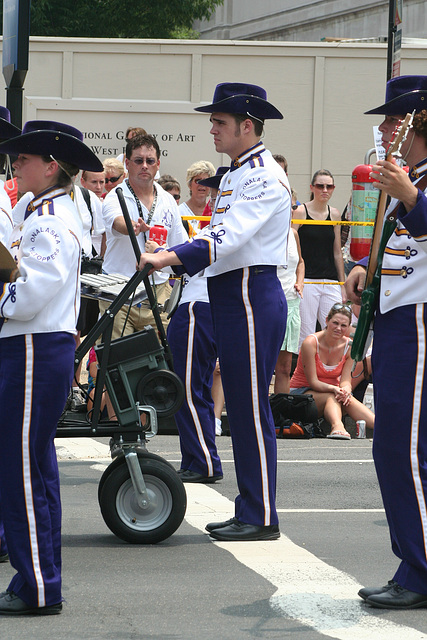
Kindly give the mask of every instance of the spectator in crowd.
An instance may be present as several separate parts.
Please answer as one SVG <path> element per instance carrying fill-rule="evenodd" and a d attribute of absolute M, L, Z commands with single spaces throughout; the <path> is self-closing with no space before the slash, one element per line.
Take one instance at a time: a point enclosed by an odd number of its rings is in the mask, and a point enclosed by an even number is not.
<path fill-rule="evenodd" d="M 91 240 L 91 256 L 97 255 L 103 257 L 105 253 L 106 245 L 106 236 L 102 216 L 102 206 L 101 202 L 105 183 L 105 172 L 89 172 L 83 171 L 80 180 L 81 185 L 80 190 L 91 218 L 91 226 L 90 230 Z M 89 193 L 97 195 L 96 199 Z"/>
<path fill-rule="evenodd" d="M 133 137 L 126 146 L 126 167 L 128 171 L 128 178 L 120 185 L 137 237 L 141 250 L 145 251 L 145 242 L 149 239 L 146 231 L 150 225 L 163 225 L 168 232 L 167 245 L 184 242 L 189 239 L 183 227 L 175 199 L 160 186 L 154 179 L 160 165 L 160 149 L 155 138 L 148 135 Z M 107 236 L 107 247 L 104 259 L 104 272 L 109 273 L 117 273 L 129 277 L 135 273 L 136 267 L 135 255 L 129 237 L 115 187 L 104 200 L 103 213 Z M 114 321 L 113 338 L 139 331 L 149 324 L 156 324 L 147 301 L 131 307 L 129 314 L 127 307 L 123 307 L 116 316 Z M 171 289 L 168 281 L 169 277 L 167 273 L 157 273 L 153 276 L 154 290 L 158 303 L 163 303 L 170 297 Z M 100 300 L 100 309 L 103 313 L 110 304 Z M 162 314 L 163 324 L 167 326 L 166 314 Z"/>
<path fill-rule="evenodd" d="M 344 266 L 341 248 L 341 239 L 340 226 L 305 224 L 293 226 L 298 230 L 302 254 L 305 264 L 305 279 L 304 298 L 301 302 L 300 309 L 301 320 L 300 345 L 306 337 L 315 331 L 317 320 L 322 327 L 332 305 L 336 302 L 346 302 L 346 295 L 344 286 L 340 286 L 338 282 L 344 282 Z M 311 197 L 310 201 L 302 204 L 294 212 L 293 219 L 305 219 L 309 221 L 341 221 L 341 215 L 337 208 L 330 207 L 329 202 L 335 188 L 333 176 L 328 170 L 322 169 L 315 173 L 310 185 Z"/>
<path fill-rule="evenodd" d="M 283 155 L 279 154 L 273 154 L 273 157 L 276 161 L 282 167 L 286 174 L 288 174 L 288 164 L 287 160 Z"/>
<path fill-rule="evenodd" d="M 104 199 L 109 192 L 115 187 L 122 183 L 125 177 L 125 168 L 122 162 L 115 158 L 108 158 L 103 162 L 105 181 L 105 192 L 100 195 L 101 199 Z"/>
<path fill-rule="evenodd" d="M 215 175 L 215 167 L 208 161 L 201 160 L 192 164 L 187 170 L 186 180 L 190 195 L 188 200 L 180 204 L 179 208 L 181 216 L 200 216 L 204 215 L 207 199 L 210 193 L 209 188 L 198 182 Z M 200 221 L 196 220 L 189 220 L 190 233 L 190 237 L 196 233 L 201 228 Z"/>
<path fill-rule="evenodd" d="M 148 135 L 146 130 L 140 127 L 128 127 L 125 134 L 125 140 L 126 146 L 132 138 L 136 136 L 143 136 Z M 121 162 L 124 166 L 125 162 L 125 153 L 122 153 L 117 156 L 117 160 Z M 127 175 L 126 167 L 125 169 L 125 175 Z"/>
<path fill-rule="evenodd" d="M 100 172 L 93 172 L 83 171 L 81 175 L 80 181 L 82 186 L 87 189 L 93 192 L 99 199 L 104 191 L 105 181 L 105 176 L 104 171 Z"/>
<path fill-rule="evenodd" d="M 374 414 L 352 395 L 352 381 L 351 374 L 353 363 L 350 353 L 350 340 L 349 335 L 352 316 L 351 306 L 340 303 L 336 303 L 330 310 L 327 316 L 324 329 L 307 337 L 303 342 L 298 359 L 297 366 L 291 379 L 291 393 L 297 393 L 302 394 L 309 393 L 313 395 L 319 415 L 331 424 L 331 432 L 327 437 L 334 439 L 350 440 L 351 436 L 346 430 L 342 420 L 345 412 L 355 420 L 364 419 L 368 428 L 373 429 L 374 425 Z"/>
<path fill-rule="evenodd" d="M 14 166 L 20 192 L 34 195 L 22 224 L 15 226 L 8 244 L 18 267 L 0 284 L 2 292 L 1 318 L 8 321 L 2 324 L 0 335 L 0 432 L 2 440 L 7 442 L 7 455 L 3 456 L 0 471 L 1 514 L 8 546 L 10 561 L 16 572 L 7 589 L 0 596 L 0 615 L 53 615 L 62 611 L 61 576 L 61 510 L 58 467 L 54 443 L 57 424 L 64 407 L 72 380 L 75 346 L 74 336 L 79 306 L 79 275 L 82 233 L 81 222 L 73 202 L 67 192 L 72 186 L 71 176 L 76 175 L 79 167 L 91 171 L 101 171 L 102 164 L 83 142 L 83 134 L 73 127 L 60 123 L 44 121 L 32 121 L 25 124 L 22 135 L 1 144 L 0 152 L 17 156 Z"/>
<path fill-rule="evenodd" d="M 176 201 L 178 205 L 181 197 L 181 191 L 180 184 L 177 179 L 172 176 L 168 174 L 164 174 L 159 178 L 158 183 L 164 190 L 171 194 Z"/>
<path fill-rule="evenodd" d="M 228 154 L 232 161 L 230 171 L 223 176 L 213 216 L 209 227 L 202 230 L 193 241 L 153 254 L 142 254 L 139 268 L 150 262 L 156 269 L 171 265 L 193 276 L 203 269 L 208 278 L 208 291 L 231 432 L 239 493 L 235 502 L 235 516 L 228 521 L 208 524 L 206 528 L 213 538 L 223 541 L 276 540 L 280 535 L 275 504 L 277 456 L 276 434 L 268 398 L 269 387 L 285 329 L 283 321 L 286 311 L 286 300 L 277 277 L 277 265 L 286 263 L 286 249 L 291 210 L 290 187 L 285 173 L 260 141 L 265 118 L 282 119 L 282 115 L 267 99 L 266 91 L 260 87 L 243 83 L 223 83 L 216 86 L 213 104 L 198 107 L 197 111 L 209 113 L 216 152 Z"/>
<path fill-rule="evenodd" d="M 290 387 L 290 378 L 292 366 L 292 355 L 298 353 L 299 336 L 301 323 L 299 309 L 301 300 L 303 296 L 304 282 L 304 262 L 301 253 L 298 234 L 295 229 L 291 229 L 289 234 L 288 243 L 288 260 L 287 267 L 278 266 L 278 276 L 282 286 L 287 302 L 287 308 L 286 331 L 283 343 L 278 358 L 275 369 L 274 393 L 289 393 Z"/>

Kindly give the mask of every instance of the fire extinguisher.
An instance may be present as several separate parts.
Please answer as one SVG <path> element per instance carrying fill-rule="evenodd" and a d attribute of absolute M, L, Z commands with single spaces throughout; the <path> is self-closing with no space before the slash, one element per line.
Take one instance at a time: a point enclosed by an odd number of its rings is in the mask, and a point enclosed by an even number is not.
<path fill-rule="evenodd" d="M 369 175 L 372 170 L 372 165 L 368 164 L 371 155 L 375 152 L 375 148 L 368 150 L 365 156 L 365 163 L 356 166 L 352 173 L 352 195 L 351 220 L 354 222 L 374 222 L 377 209 L 380 191 L 372 187 L 373 180 Z M 354 225 L 351 229 L 350 253 L 353 260 L 358 261 L 369 254 L 370 246 L 373 233 L 373 226 Z"/>

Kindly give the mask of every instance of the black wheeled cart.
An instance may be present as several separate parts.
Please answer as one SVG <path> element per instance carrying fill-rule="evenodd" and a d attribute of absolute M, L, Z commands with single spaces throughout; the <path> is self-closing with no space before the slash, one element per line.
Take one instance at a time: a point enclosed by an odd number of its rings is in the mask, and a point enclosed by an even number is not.
<path fill-rule="evenodd" d="M 158 419 L 170 417 L 180 408 L 184 395 L 183 383 L 173 371 L 172 357 L 161 320 L 159 309 L 148 276 L 151 265 L 147 265 L 143 271 L 137 272 L 128 281 L 106 311 L 76 350 L 75 359 L 75 372 L 91 348 L 102 335 L 102 340 L 95 348 L 99 365 L 93 397 L 93 409 L 79 414 L 66 407 L 58 424 L 56 437 L 109 437 L 112 461 L 103 474 L 99 483 L 98 498 L 102 515 L 106 524 L 113 533 L 127 542 L 141 544 L 154 544 L 166 539 L 176 531 L 184 518 L 186 507 L 186 495 L 184 485 L 172 465 L 159 456 L 148 452 L 145 443 L 157 433 Z M 132 299 L 137 287 L 143 283 L 155 319 L 156 329 L 151 326 L 131 335 L 112 340 L 113 320 L 118 311 Z M 117 419 L 101 418 L 101 406 L 104 393 L 108 394 Z M 136 257 L 139 260 L 139 249 L 127 211 L 123 211 Z M 88 297 L 98 297 L 90 292 L 91 286 L 81 292 Z"/>

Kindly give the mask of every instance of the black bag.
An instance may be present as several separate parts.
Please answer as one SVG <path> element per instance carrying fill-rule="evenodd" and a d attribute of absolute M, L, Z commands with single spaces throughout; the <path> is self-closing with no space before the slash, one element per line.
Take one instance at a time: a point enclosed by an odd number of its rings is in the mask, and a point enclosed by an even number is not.
<path fill-rule="evenodd" d="M 303 395 L 283 394 L 270 395 L 270 403 L 276 430 L 276 434 L 277 438 L 321 438 L 326 436 L 320 426 L 320 421 L 318 417 L 318 413 L 313 396 L 309 394 Z"/>
<path fill-rule="evenodd" d="M 280 428 L 288 421 L 300 423 L 304 425 L 317 423 L 319 417 L 313 396 L 311 394 L 303 395 L 297 395 L 280 393 L 271 395 L 269 399 L 275 426 Z"/>

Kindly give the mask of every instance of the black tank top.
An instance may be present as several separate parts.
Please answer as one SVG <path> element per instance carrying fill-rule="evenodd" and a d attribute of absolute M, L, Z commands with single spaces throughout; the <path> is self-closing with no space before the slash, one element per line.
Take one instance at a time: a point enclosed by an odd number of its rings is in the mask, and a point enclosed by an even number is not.
<path fill-rule="evenodd" d="M 334 260 L 333 245 L 334 247 L 335 234 L 333 225 L 301 225 L 298 230 L 301 248 L 301 253 L 305 263 L 305 277 L 329 280 L 338 280 L 338 275 Z M 309 214 L 305 203 L 304 206 L 307 220 L 313 220 Z M 326 220 L 331 220 L 330 213 L 330 208 L 328 205 L 328 215 Z"/>

